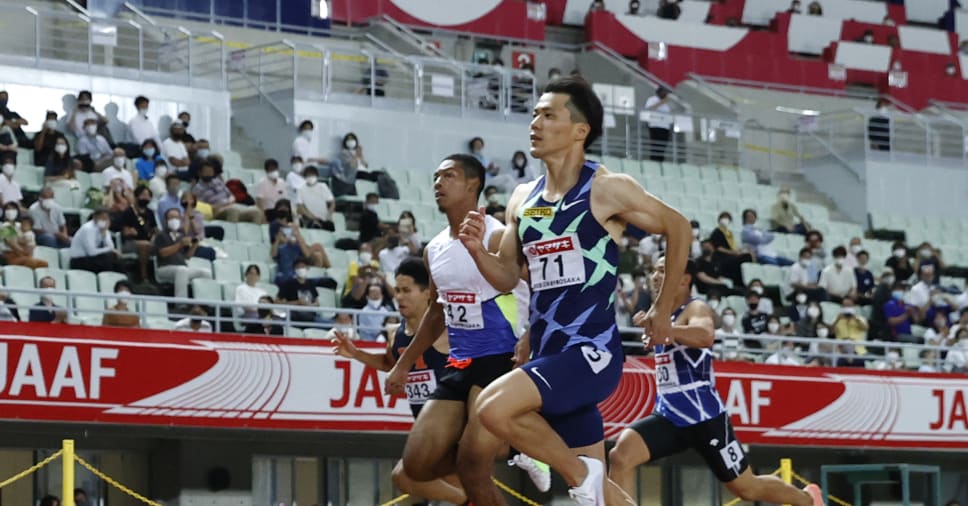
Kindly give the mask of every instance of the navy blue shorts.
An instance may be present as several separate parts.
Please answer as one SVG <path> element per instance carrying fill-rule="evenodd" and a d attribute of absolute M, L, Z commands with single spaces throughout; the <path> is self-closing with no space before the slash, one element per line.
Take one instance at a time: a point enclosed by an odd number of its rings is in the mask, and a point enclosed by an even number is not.
<path fill-rule="evenodd" d="M 611 395 L 617 386 L 622 374 L 624 355 L 620 347 L 608 351 L 598 350 L 591 343 L 574 346 L 557 353 L 539 357 L 525 364 L 522 368 L 536 385 L 542 398 L 541 414 L 562 438 L 570 448 L 588 446 L 604 440 L 603 421 L 597 405 Z"/>

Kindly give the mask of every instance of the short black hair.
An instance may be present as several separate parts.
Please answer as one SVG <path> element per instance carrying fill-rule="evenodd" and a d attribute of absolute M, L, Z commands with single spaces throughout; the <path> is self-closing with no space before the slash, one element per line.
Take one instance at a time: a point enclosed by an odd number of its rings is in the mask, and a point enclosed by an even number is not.
<path fill-rule="evenodd" d="M 425 264 L 421 258 L 417 257 L 410 257 L 403 260 L 398 267 L 395 273 L 396 276 L 408 276 L 412 278 L 417 285 L 424 289 L 429 288 L 429 273 Z"/>
<path fill-rule="evenodd" d="M 293 262 L 293 266 L 300 265 L 309 265 L 309 264 L 308 260 L 304 257 L 297 257 Z"/>
<path fill-rule="evenodd" d="M 758 213 L 753 209 L 749 208 L 742 210 L 742 219 L 745 221 L 747 214 L 752 214 L 753 217 L 756 218 L 758 217 Z"/>
<path fill-rule="evenodd" d="M 300 123 L 299 128 L 300 131 L 304 129 L 307 125 L 310 129 L 314 128 L 313 122 L 309 120 L 305 120 Z"/>
<path fill-rule="evenodd" d="M 368 192 L 365 197 L 365 201 L 367 201 L 373 198 L 379 199 L 379 194 L 374 192 Z"/>
<path fill-rule="evenodd" d="M 864 250 L 860 250 L 855 256 L 858 257 L 863 256 L 861 255 L 868 257 L 866 258 L 870 258 L 870 255 L 868 251 Z"/>
<path fill-rule="evenodd" d="M 279 164 L 277 160 L 273 158 L 269 158 L 264 161 L 264 170 L 268 172 L 279 168 Z"/>
<path fill-rule="evenodd" d="M 805 237 L 805 240 L 810 240 L 811 236 L 815 236 L 822 242 L 824 239 L 823 234 L 819 231 L 815 230 L 808 231 Z"/>
<path fill-rule="evenodd" d="M 477 191 L 477 198 L 479 199 L 484 190 L 485 170 L 483 166 L 479 160 L 473 156 L 459 153 L 447 156 L 444 161 L 450 160 L 455 162 L 460 167 L 464 174 L 465 178 L 470 179 L 476 179 L 480 181 Z"/>
<path fill-rule="evenodd" d="M 728 211 L 724 211 L 720 213 L 717 219 L 720 220 L 725 217 L 730 219 L 731 222 L 732 220 L 732 215 Z"/>
<path fill-rule="evenodd" d="M 357 140 L 355 141 L 359 142 L 359 140 L 356 134 L 352 132 L 348 132 L 350 133 L 345 134 L 342 141 L 342 145 L 345 146 L 346 142 L 350 139 Z"/>
<path fill-rule="evenodd" d="M 479 137 L 474 137 L 468 141 L 468 149 L 469 151 L 473 151 L 473 147 L 475 143 L 479 141 L 482 145 L 482 147 L 485 143 L 484 141 L 481 137 L 477 136 Z"/>
<path fill-rule="evenodd" d="M 140 104 L 145 103 L 149 103 L 149 99 L 143 95 L 139 95 L 134 101 L 134 105 L 137 107 Z"/>
<path fill-rule="evenodd" d="M 585 150 L 602 135 L 604 114 L 602 104 L 599 98 L 588 83 L 581 76 L 573 75 L 552 80 L 544 88 L 544 93 L 557 93 L 566 94 L 570 97 L 567 105 L 572 112 L 572 121 L 577 122 L 586 122 L 590 127 L 590 131 L 584 142 Z M 581 117 L 575 117 L 577 112 Z"/>
<path fill-rule="evenodd" d="M 761 295 L 755 291 L 751 290 L 747 290 L 745 294 L 745 298 L 750 299 L 748 298 L 756 297 L 757 299 L 761 298 Z"/>
<path fill-rule="evenodd" d="M 841 245 L 836 247 L 832 250 L 832 256 L 835 257 L 846 257 L 847 255 L 847 251 L 845 247 Z"/>
<path fill-rule="evenodd" d="M 800 249 L 798 257 L 802 257 L 805 253 L 808 253 L 812 255 L 812 251 L 811 249 L 807 247 L 804 247 Z"/>
<path fill-rule="evenodd" d="M 303 170 L 303 174 L 304 178 L 309 176 L 310 175 L 314 175 L 318 177 L 318 169 L 313 165 L 308 165 L 310 166 L 306 166 Z"/>
<path fill-rule="evenodd" d="M 55 496 L 51 495 L 47 495 L 42 498 L 40 502 L 40 506 L 54 506 L 55 504 L 59 504 L 59 498 Z"/>
<path fill-rule="evenodd" d="M 114 286 L 114 293 L 118 292 L 119 289 L 123 288 L 127 288 L 129 292 L 133 289 L 130 283 L 126 280 L 122 279 L 117 281 Z"/>
<path fill-rule="evenodd" d="M 252 263 L 254 264 L 249 264 L 246 268 L 244 274 L 247 275 L 250 271 L 254 270 L 256 274 L 260 275 L 261 277 L 261 270 L 258 264 Z"/>

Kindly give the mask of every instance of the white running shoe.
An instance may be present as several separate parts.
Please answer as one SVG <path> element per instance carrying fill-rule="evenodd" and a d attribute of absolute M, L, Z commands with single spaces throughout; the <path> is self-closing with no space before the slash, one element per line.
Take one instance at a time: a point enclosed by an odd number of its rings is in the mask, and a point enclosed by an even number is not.
<path fill-rule="evenodd" d="M 604 493 L 604 466 L 602 462 L 585 456 L 578 456 L 586 466 L 587 470 L 587 475 L 581 484 L 575 487 L 569 488 L 569 497 L 582 506 L 605 506 Z"/>
<path fill-rule="evenodd" d="M 509 466 L 516 466 L 527 472 L 527 474 L 538 490 L 542 492 L 550 491 L 551 481 L 550 467 L 546 464 L 530 457 L 523 453 L 519 453 L 507 462 Z"/>

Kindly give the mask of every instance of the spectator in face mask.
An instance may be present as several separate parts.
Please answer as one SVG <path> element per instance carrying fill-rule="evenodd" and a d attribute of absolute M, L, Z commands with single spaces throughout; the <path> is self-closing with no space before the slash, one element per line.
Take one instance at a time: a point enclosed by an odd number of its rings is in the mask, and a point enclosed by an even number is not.
<path fill-rule="evenodd" d="M 134 195 L 134 202 L 123 213 L 121 217 L 122 252 L 126 253 L 135 252 L 138 256 L 141 278 L 143 280 L 148 280 L 148 265 L 151 259 L 152 249 L 152 240 L 158 229 L 154 213 L 148 207 L 152 200 L 152 192 L 145 186 L 139 186 Z"/>
<path fill-rule="evenodd" d="M 332 216 L 335 210 L 335 201 L 334 196 L 325 182 L 319 180 L 317 169 L 313 165 L 304 169 L 305 185 L 297 191 L 297 212 L 304 227 L 331 231 L 335 231 L 335 226 L 332 220 Z"/>
<path fill-rule="evenodd" d="M 140 327 L 140 321 L 138 315 L 132 312 L 128 305 L 131 293 L 131 284 L 124 280 L 119 280 L 114 287 L 114 293 L 117 295 L 116 304 L 109 308 L 108 312 L 103 315 L 102 320 L 102 326 L 136 328 Z"/>
<path fill-rule="evenodd" d="M 73 133 L 75 137 L 80 138 L 86 134 L 85 126 L 88 120 L 95 120 L 95 130 L 98 124 L 106 124 L 106 119 L 96 112 L 92 105 L 92 94 L 85 90 L 78 93 L 75 108 L 68 120 L 69 129 Z"/>
<path fill-rule="evenodd" d="M 9 202 L 20 204 L 23 198 L 21 187 L 18 182 L 13 179 L 16 171 L 15 165 L 15 161 L 12 157 L 6 156 L 0 158 L 0 165 L 2 165 L 2 174 L 0 174 L 0 203 L 5 204 Z"/>
<path fill-rule="evenodd" d="M 940 283 L 941 272 L 945 265 L 941 258 L 941 254 L 940 249 L 936 249 L 928 242 L 922 242 L 917 249 L 917 257 L 915 261 L 915 271 L 920 273 L 929 267 L 933 269 L 933 275 L 931 281 L 932 284 L 936 285 Z"/>
<path fill-rule="evenodd" d="M 485 209 L 485 213 L 492 216 L 499 212 L 501 213 L 505 212 L 506 208 L 501 202 L 501 196 L 498 192 L 498 189 L 494 186 L 487 186 L 484 190 L 483 194 L 487 204 Z"/>
<path fill-rule="evenodd" d="M 70 187 L 71 185 L 70 181 L 75 179 L 71 162 L 71 156 L 68 142 L 66 138 L 58 138 L 55 142 L 53 152 L 48 156 L 44 172 L 44 179 L 45 183 L 55 183 L 59 186 Z"/>
<path fill-rule="evenodd" d="M 382 287 L 379 283 L 374 283 L 367 286 L 365 304 L 361 309 L 365 312 L 358 315 L 358 332 L 361 340 L 370 341 L 378 341 L 382 328 L 382 323 L 386 314 L 394 310 L 391 306 L 387 305 L 384 301 L 384 295 Z"/>
<path fill-rule="evenodd" d="M 896 279 L 903 281 L 907 281 L 915 272 L 904 241 L 895 241 L 892 246 L 892 256 L 886 260 L 885 265 L 890 268 L 895 275 Z"/>
<path fill-rule="evenodd" d="M 34 152 L 33 162 L 35 166 L 46 166 L 47 160 L 53 150 L 58 139 L 64 139 L 66 146 L 66 138 L 63 133 L 57 130 L 57 114 L 53 111 L 47 111 L 44 122 L 39 132 L 34 135 L 32 145 Z"/>
<path fill-rule="evenodd" d="M 891 294 L 891 299 L 883 306 L 883 313 L 887 323 L 889 330 L 886 340 L 898 342 L 916 342 L 920 340 L 912 335 L 912 324 L 917 314 L 917 308 L 913 306 L 906 304 L 904 300 L 906 285 L 901 281 L 895 281 Z"/>
<path fill-rule="evenodd" d="M 177 175 L 185 181 L 190 181 L 189 168 L 191 162 L 186 144 L 184 142 L 184 125 L 179 121 L 173 121 L 169 128 L 169 137 L 164 140 L 162 144 L 162 149 L 163 155 L 169 165 Z"/>
<path fill-rule="evenodd" d="M 84 124 L 84 130 L 83 135 L 78 136 L 77 149 L 78 155 L 85 156 L 89 159 L 90 166 L 88 168 L 95 171 L 100 171 L 112 164 L 113 160 L 113 151 L 105 137 L 98 133 L 97 119 L 87 119 Z"/>
<path fill-rule="evenodd" d="M 70 246 L 71 239 L 67 232 L 66 221 L 61 207 L 55 202 L 53 190 L 49 187 L 45 187 L 40 192 L 37 200 L 29 207 L 29 213 L 33 221 L 37 244 L 48 247 L 63 248 Z"/>
<path fill-rule="evenodd" d="M 209 333 L 213 331 L 211 323 L 207 321 L 208 313 L 200 306 L 194 305 L 189 312 L 189 316 L 176 322 L 173 330 L 186 332 Z"/>
<path fill-rule="evenodd" d="M 301 258 L 306 259 L 309 265 L 325 268 L 330 267 L 330 261 L 324 247 L 318 243 L 308 243 L 302 234 L 299 225 L 293 220 L 291 206 L 288 200 L 284 199 L 277 202 L 274 215 L 275 219 L 269 226 L 269 233 L 272 240 L 271 257 L 276 260 L 277 264 L 275 283 L 280 285 L 294 277 L 294 265 L 296 260 Z M 330 278 L 317 278 L 313 281 L 319 286 L 332 289 L 336 289 L 336 282 Z"/>
<path fill-rule="evenodd" d="M 790 188 L 782 188 L 778 194 L 778 200 L 771 206 L 770 221 L 774 232 L 806 234 L 809 225 L 803 217 L 798 208 L 795 202 L 792 202 Z"/>
<path fill-rule="evenodd" d="M 55 304 L 52 296 L 45 293 L 40 298 L 39 302 L 30 309 L 29 314 L 28 321 L 33 322 L 58 323 L 62 323 L 66 322 L 67 314 L 61 306 Z M 38 289 L 56 291 L 56 284 L 55 279 L 49 276 L 45 276 L 38 281 Z"/>
<path fill-rule="evenodd" d="M 359 336 L 356 333 L 352 315 L 344 312 L 335 313 L 333 328 L 327 333 L 326 339 L 331 341 L 335 337 L 335 333 L 338 332 L 346 338 L 350 340 L 358 340 Z"/>
<path fill-rule="evenodd" d="M 184 127 L 185 131 L 183 135 L 182 140 L 185 144 L 190 157 L 195 155 L 198 148 L 195 137 L 188 132 L 191 122 L 191 115 L 187 111 L 183 111 L 178 114 L 178 119 Z"/>
<path fill-rule="evenodd" d="M 257 207 L 266 214 L 267 219 L 271 221 L 275 206 L 278 201 L 287 198 L 287 190 L 285 182 L 282 178 L 279 169 L 279 163 L 274 159 L 269 159 L 265 160 L 264 165 L 265 176 L 255 185 L 254 195 Z"/>
<path fill-rule="evenodd" d="M 123 148 L 114 148 L 113 153 L 112 164 L 104 169 L 102 172 L 104 188 L 108 188 L 111 184 L 117 180 L 121 181 L 127 190 L 134 190 L 136 181 L 129 170 L 126 169 L 127 161 Z"/>
<path fill-rule="evenodd" d="M 638 0 L 632 0 L 629 2 L 628 13 L 630 15 L 638 15 L 639 13 L 640 4 Z"/>
<path fill-rule="evenodd" d="M 283 318 L 274 312 L 271 308 L 264 307 L 258 309 L 258 321 L 250 323 L 245 325 L 243 332 L 247 334 L 264 335 L 274 335 L 279 336 L 284 335 Z M 258 302 L 261 305 L 273 304 L 275 302 L 267 295 L 260 298 Z"/>
<path fill-rule="evenodd" d="M 845 265 L 846 253 L 846 249 L 842 246 L 837 246 L 832 252 L 834 260 L 833 264 L 824 267 L 820 274 L 818 286 L 826 291 L 830 300 L 838 303 L 843 299 L 848 297 L 852 299 L 856 296 L 856 277 L 852 269 L 850 269 Z"/>
<path fill-rule="evenodd" d="M 8 265 L 16 265 L 35 269 L 49 266 L 46 261 L 33 257 L 36 242 L 32 222 L 29 217 L 21 217 L 18 204 L 11 201 L 3 206 L 4 219 L 0 227 L 0 232 L 3 238 L 0 242 L 0 252 Z"/>
<path fill-rule="evenodd" d="M 306 311 L 293 311 L 290 315 L 291 320 L 298 322 L 323 322 L 318 309 L 318 290 L 315 282 L 308 278 L 308 264 L 305 258 L 299 258 L 294 261 L 294 277 L 283 282 L 279 286 L 278 299 L 285 304 L 303 306 L 314 308 Z"/>
<path fill-rule="evenodd" d="M 121 271 L 117 261 L 121 253 L 115 249 L 109 229 L 110 222 L 108 211 L 100 208 L 93 213 L 91 219 L 79 228 L 72 239 L 70 249 L 70 268 L 85 270 L 96 273 L 108 271 Z"/>
<path fill-rule="evenodd" d="M 378 260 L 373 255 L 370 243 L 362 243 L 359 249 L 358 258 L 350 262 L 347 272 L 347 279 L 344 285 L 341 306 L 346 307 L 357 307 L 362 305 L 366 287 L 370 282 L 375 281 L 382 275 Z"/>
<path fill-rule="evenodd" d="M 303 163 L 319 165 L 328 164 L 328 160 L 320 156 L 317 145 L 314 139 L 314 126 L 311 120 L 305 120 L 300 123 L 297 136 L 292 143 L 292 157 L 300 157 Z"/>
<path fill-rule="evenodd" d="M 365 205 L 359 226 L 359 243 L 367 243 L 383 234 L 383 229 L 380 218 L 378 214 L 379 206 L 379 196 L 375 193 L 369 193 L 366 197 Z"/>
<path fill-rule="evenodd" d="M 518 151 L 514 153 L 511 162 L 511 174 L 519 185 L 534 180 L 537 176 L 536 172 L 526 154 L 522 151 Z"/>
<path fill-rule="evenodd" d="M 155 176 L 156 164 L 158 160 L 164 160 L 159 151 L 155 140 L 151 139 L 146 139 L 141 145 L 141 154 L 135 161 L 135 166 L 139 179 L 144 180 L 149 180 Z M 166 175 L 162 175 L 163 180 Z"/>
<path fill-rule="evenodd" d="M 187 174 L 187 180 L 192 181 L 197 180 L 201 166 L 205 163 L 211 163 L 220 168 L 216 171 L 220 176 L 222 161 L 221 155 L 211 153 L 209 142 L 205 139 L 200 139 L 190 144 L 197 149 L 189 150 L 190 163 Z"/>
<path fill-rule="evenodd" d="M 773 233 L 756 226 L 758 216 L 755 210 L 751 209 L 747 209 L 742 212 L 743 222 L 743 226 L 741 234 L 743 245 L 749 249 L 756 252 L 756 258 L 758 263 L 768 265 L 778 265 L 782 267 L 792 265 L 793 261 L 777 254 L 771 243 L 775 240 Z"/>
<path fill-rule="evenodd" d="M 154 123 L 148 117 L 149 99 L 144 96 L 138 96 L 134 102 L 136 109 L 135 115 L 130 119 L 128 124 L 131 140 L 135 143 L 144 146 L 144 143 L 150 140 L 156 147 L 162 143 Z"/>
<path fill-rule="evenodd" d="M 823 316 L 821 308 L 817 302 L 810 302 L 807 306 L 803 316 L 795 325 L 795 331 L 796 335 L 806 337 L 827 337 L 827 335 L 820 335 L 820 326 L 823 325 Z M 828 330 L 824 325 L 824 331 Z"/>
<path fill-rule="evenodd" d="M 166 221 L 164 230 L 155 234 L 153 241 L 153 246 L 157 259 L 158 268 L 156 269 L 155 276 L 159 282 L 170 283 L 174 284 L 174 296 L 182 299 L 188 297 L 188 288 L 194 278 L 211 278 L 211 272 L 205 269 L 188 267 L 187 259 L 194 255 L 199 242 L 189 237 L 183 233 L 181 213 L 175 207 L 167 211 L 165 217 Z"/>
<path fill-rule="evenodd" d="M 290 169 L 285 180 L 288 193 L 288 198 L 291 202 L 296 200 L 296 193 L 298 189 L 305 185 L 305 181 L 303 177 L 304 163 L 301 157 L 297 156 L 293 156 L 290 161 Z"/>
<path fill-rule="evenodd" d="M 397 226 L 401 244 L 406 245 L 409 249 L 412 255 L 416 256 L 420 256 L 420 251 L 423 246 L 423 242 L 421 236 L 417 227 L 415 218 L 412 212 L 408 211 L 404 211 L 399 215 Z"/>
<path fill-rule="evenodd" d="M 801 290 L 796 290 L 792 297 L 793 304 L 790 305 L 787 309 L 787 317 L 791 322 L 796 323 L 806 317 L 807 304 L 808 300 L 806 293 Z"/>

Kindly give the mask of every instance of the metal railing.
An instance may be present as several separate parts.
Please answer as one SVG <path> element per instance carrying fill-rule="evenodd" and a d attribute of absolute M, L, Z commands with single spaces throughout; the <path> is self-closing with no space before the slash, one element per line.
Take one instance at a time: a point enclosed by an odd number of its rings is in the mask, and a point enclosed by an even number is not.
<path fill-rule="evenodd" d="M 0 13 L 6 21 L 5 45 L 0 51 L 0 60 L 15 65 L 147 81 L 154 81 L 215 89 L 224 89 L 224 40 L 215 32 L 194 34 L 182 28 L 166 28 L 151 26 L 133 20 L 105 19 L 92 18 L 80 13 L 37 9 L 29 7 L 0 4 Z"/>

